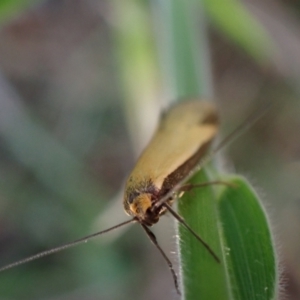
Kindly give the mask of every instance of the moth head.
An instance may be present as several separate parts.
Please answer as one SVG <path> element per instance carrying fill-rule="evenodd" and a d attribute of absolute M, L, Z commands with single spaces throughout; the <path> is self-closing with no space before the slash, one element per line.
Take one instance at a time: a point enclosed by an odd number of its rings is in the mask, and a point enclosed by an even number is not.
<path fill-rule="evenodd" d="M 136 218 L 142 223 L 146 225 L 150 226 L 157 222 L 158 218 L 151 213 L 152 201 L 151 202 L 152 195 L 149 193 L 142 193 L 137 196 L 130 201 L 129 200 L 125 200 L 125 209 L 126 213 Z"/>

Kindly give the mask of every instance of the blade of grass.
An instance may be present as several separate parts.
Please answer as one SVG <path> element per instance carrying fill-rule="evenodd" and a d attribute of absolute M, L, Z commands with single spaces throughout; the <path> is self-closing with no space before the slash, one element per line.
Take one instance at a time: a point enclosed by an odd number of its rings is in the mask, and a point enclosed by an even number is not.
<path fill-rule="evenodd" d="M 220 217 L 216 208 L 216 200 L 210 186 L 202 190 L 196 190 L 193 195 L 185 195 L 178 205 L 178 211 L 189 225 L 211 246 L 222 259 L 221 265 L 216 263 L 208 253 L 193 236 L 180 227 L 178 231 L 179 235 L 179 256 L 182 281 L 183 299 L 259 299 L 271 299 L 276 285 L 276 264 L 272 257 L 274 253 L 272 243 L 268 247 L 266 252 L 262 251 L 258 253 L 255 261 L 251 263 L 251 251 L 243 251 L 252 247 L 252 242 L 256 241 L 256 245 L 269 241 L 267 234 L 260 236 L 245 241 L 244 247 L 235 246 L 237 257 L 244 257 L 244 262 L 249 262 L 250 266 L 243 264 L 239 266 L 233 256 L 233 262 L 229 259 L 226 250 L 231 248 L 233 240 L 228 238 L 234 235 L 234 230 L 238 231 L 242 227 L 243 217 L 235 226 L 229 227 L 229 231 L 225 230 L 223 238 L 221 226 L 226 213 Z M 209 59 L 206 51 L 200 51 L 201 47 L 197 48 L 196 45 L 207 45 L 205 37 L 205 26 L 197 27 L 196 15 L 199 11 L 201 1 L 182 2 L 184 1 L 165 1 L 164 10 L 164 18 L 167 22 L 164 38 L 166 51 L 164 49 L 168 70 L 166 82 L 170 84 L 172 92 L 176 97 L 188 96 L 198 94 L 202 95 L 213 94 L 206 83 L 211 81 L 210 71 L 207 67 Z M 268 266 L 269 271 L 262 284 L 267 291 L 263 292 L 258 284 L 253 286 L 246 281 L 252 279 L 252 275 L 240 278 L 240 272 L 254 274 L 264 269 L 263 262 L 265 257 L 269 257 Z M 260 215 L 262 230 L 266 232 L 270 232 L 267 225 L 266 218 L 256 197 L 252 197 L 252 202 L 256 209 L 256 215 Z M 196 183 L 209 180 L 204 173 L 200 173 L 191 181 Z M 240 190 L 236 188 L 235 192 L 242 198 L 247 198 L 250 187 Z M 245 219 L 252 220 L 252 211 L 245 211 Z M 262 269 L 251 266 L 261 263 Z M 234 213 L 238 215 L 239 211 L 234 209 Z"/>
<path fill-rule="evenodd" d="M 171 0 L 163 1 L 159 1 L 159 5 L 154 6 L 156 20 L 159 20 L 156 31 L 157 33 L 157 42 L 164 75 L 166 89 L 173 99 L 177 99 L 197 95 L 208 96 L 212 97 L 212 84 L 209 51 L 206 36 L 206 25 L 198 0 L 189 1 Z"/>
<path fill-rule="evenodd" d="M 157 100 L 158 96 L 158 81 L 157 63 L 154 51 L 153 38 L 151 30 L 151 25 L 146 4 L 138 0 L 112 0 L 114 17 L 117 21 L 113 32 L 115 47 L 115 55 L 117 62 L 120 75 L 120 81 L 122 88 L 123 101 L 126 120 L 130 135 L 133 142 L 134 149 L 138 155 L 150 138 L 153 130 L 157 122 L 157 118 L 160 110 Z"/>
<path fill-rule="evenodd" d="M 165 76 L 172 94 L 176 98 L 199 95 L 204 96 L 212 96 L 212 90 L 209 53 L 207 46 L 205 23 L 199 10 L 199 1 L 191 1 L 187 2 L 175 0 L 160 2 L 161 13 L 162 25 L 159 43 L 163 53 L 162 57 L 165 64 Z M 181 285 L 183 299 L 229 299 L 230 290 L 228 290 L 226 282 L 227 278 L 222 267 L 194 237 L 184 229 L 179 226 L 179 255 L 182 286 Z M 192 228 L 201 235 L 201 236 L 221 258 L 221 250 L 217 219 L 216 201 L 211 201 L 213 195 L 211 187 L 203 189 L 197 189 L 185 195 L 178 205 L 178 211 Z M 205 173 L 199 174 L 193 180 L 198 181 L 207 179 Z"/>
<path fill-rule="evenodd" d="M 224 32 L 226 36 L 230 38 L 241 47 L 243 48 L 259 62 L 265 62 L 270 56 L 272 52 L 273 43 L 270 37 L 255 19 L 243 4 L 241 1 L 233 0 L 229 0 L 225 1 L 221 0 L 203 0 L 203 5 L 213 23 L 219 30 Z"/>
<path fill-rule="evenodd" d="M 204 247 L 188 232 L 183 228 L 179 226 L 179 237 L 180 261 L 182 281 L 183 299 L 189 300 L 198 297 L 202 299 L 269 300 L 277 298 L 278 286 L 277 261 L 272 237 L 267 217 L 258 197 L 244 178 L 227 176 L 221 179 L 231 184 L 235 187 L 222 187 L 221 192 L 216 196 L 212 186 L 194 190 L 183 196 L 178 205 L 178 209 L 185 220 L 211 247 L 222 260 L 221 264 L 216 263 Z M 206 182 L 210 180 L 203 170 L 197 174 L 190 183 Z"/>
<path fill-rule="evenodd" d="M 185 194 L 178 202 L 178 210 L 187 223 L 196 231 L 221 259 L 221 263 L 218 263 L 200 243 L 186 229 L 179 226 L 179 232 L 180 270 L 182 281 L 182 287 L 183 299 L 189 300 L 192 299 L 231 299 L 229 294 L 230 290 L 227 285 L 227 280 L 222 257 L 221 239 L 218 226 L 216 201 L 216 197 L 212 185 L 207 187 L 195 189 Z M 190 182 L 193 183 L 208 182 L 209 178 L 204 171 L 200 171 Z"/>
<path fill-rule="evenodd" d="M 224 239 L 224 251 L 226 251 L 226 258 L 230 280 L 230 285 L 234 295 L 234 299 L 239 299 L 243 300 L 252 299 L 276 299 L 278 276 L 276 270 L 276 256 L 274 249 L 273 241 L 266 214 L 263 209 L 258 196 L 245 180 L 240 177 L 225 178 L 222 180 L 229 181 L 234 184 L 237 188 L 224 188 L 218 199 L 218 203 Z"/>

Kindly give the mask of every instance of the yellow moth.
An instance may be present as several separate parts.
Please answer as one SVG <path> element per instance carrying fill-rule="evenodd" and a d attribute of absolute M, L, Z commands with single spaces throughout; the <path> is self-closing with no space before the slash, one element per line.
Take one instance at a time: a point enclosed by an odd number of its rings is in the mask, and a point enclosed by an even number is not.
<path fill-rule="evenodd" d="M 187 101 L 173 107 L 163 115 L 159 125 L 152 139 L 141 155 L 137 162 L 126 183 L 124 199 L 124 207 L 126 212 L 137 219 L 141 223 L 147 226 L 151 226 L 159 220 L 159 216 L 165 212 L 166 208 L 160 205 L 156 208 L 155 203 L 173 189 L 176 184 L 186 177 L 193 168 L 197 165 L 215 136 L 218 129 L 218 119 L 215 108 L 211 103 L 198 101 Z M 172 197 L 165 202 L 171 205 L 172 201 Z"/>
<path fill-rule="evenodd" d="M 192 186 L 184 183 L 189 177 L 202 167 L 201 159 L 208 160 L 211 156 L 205 154 L 209 146 L 218 132 L 218 116 L 215 107 L 212 103 L 196 99 L 181 102 L 172 106 L 162 114 L 159 124 L 151 140 L 141 155 L 126 182 L 123 204 L 126 213 L 131 216 L 131 219 L 104 230 L 72 242 L 34 255 L 2 267 L 0 272 L 28 262 L 63 250 L 85 242 L 90 239 L 130 223 L 139 223 L 167 262 L 172 273 L 176 289 L 179 294 L 177 278 L 171 262 L 158 244 L 154 235 L 149 227 L 158 222 L 160 217 L 168 211 L 201 242 L 216 262 L 220 260 L 209 246 L 171 207 L 176 197 L 192 188 L 206 185 L 201 183 Z M 249 121 L 227 137 L 211 155 L 232 140 L 241 130 L 250 125 Z M 216 181 L 212 183 L 223 183 Z"/>

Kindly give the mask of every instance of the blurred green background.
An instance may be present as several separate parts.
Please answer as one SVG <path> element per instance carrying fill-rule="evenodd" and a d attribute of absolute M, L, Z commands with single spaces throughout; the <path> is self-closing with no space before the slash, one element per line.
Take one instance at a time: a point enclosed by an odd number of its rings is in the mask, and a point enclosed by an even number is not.
<path fill-rule="evenodd" d="M 53 247 L 126 220 L 121 203 L 123 183 L 137 156 L 151 135 L 159 111 L 172 97 L 163 85 L 165 68 L 160 41 L 162 36 L 164 4 L 169 1 L 125 0 L 87 0 L 7 1 L 0 3 L 0 242 L 0 260 L 1 266 L 37 252 Z M 250 130 L 224 151 L 224 157 L 220 160 L 225 170 L 245 175 L 258 190 L 270 215 L 282 264 L 282 283 L 285 287 L 286 299 L 300 299 L 300 291 L 300 153 L 300 9 L 297 1 L 246 0 L 242 1 L 203 1 L 215 98 L 220 111 L 223 136 L 235 128 L 254 110 L 271 101 L 277 102 Z M 0 299 L 172 299 L 176 297 L 171 276 L 165 262 L 137 225 L 107 235 L 88 243 L 0 274 Z M 172 217 L 165 217 L 153 228 L 161 245 L 168 253 L 175 250 L 175 244 Z M 170 254 L 175 264 L 177 256 Z"/>

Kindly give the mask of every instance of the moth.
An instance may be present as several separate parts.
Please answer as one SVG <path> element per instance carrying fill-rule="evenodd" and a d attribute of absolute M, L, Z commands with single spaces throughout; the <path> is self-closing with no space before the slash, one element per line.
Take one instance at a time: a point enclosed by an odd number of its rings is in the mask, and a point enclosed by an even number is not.
<path fill-rule="evenodd" d="M 90 239 L 131 223 L 138 223 L 162 255 L 171 270 L 176 290 L 180 293 L 177 277 L 171 261 L 159 245 L 154 234 L 149 228 L 158 221 L 167 211 L 176 218 L 207 250 L 216 263 L 220 263 L 220 259 L 211 248 L 184 220 L 171 206 L 177 197 L 190 190 L 208 184 L 203 182 L 193 186 L 185 182 L 202 167 L 218 151 L 233 140 L 259 118 L 261 114 L 251 116 L 233 132 L 228 136 L 211 152 L 207 154 L 208 149 L 217 134 L 219 127 L 219 120 L 216 108 L 211 102 L 207 102 L 195 99 L 180 102 L 172 106 L 162 114 L 160 121 L 152 138 L 142 153 L 127 180 L 125 187 L 123 203 L 125 211 L 131 218 L 128 220 L 109 228 L 58 247 L 47 250 L 15 262 L 0 268 L 0 272 L 57 252 L 61 251 L 79 244 L 84 243 Z M 215 180 L 212 184 L 227 184 Z"/>

